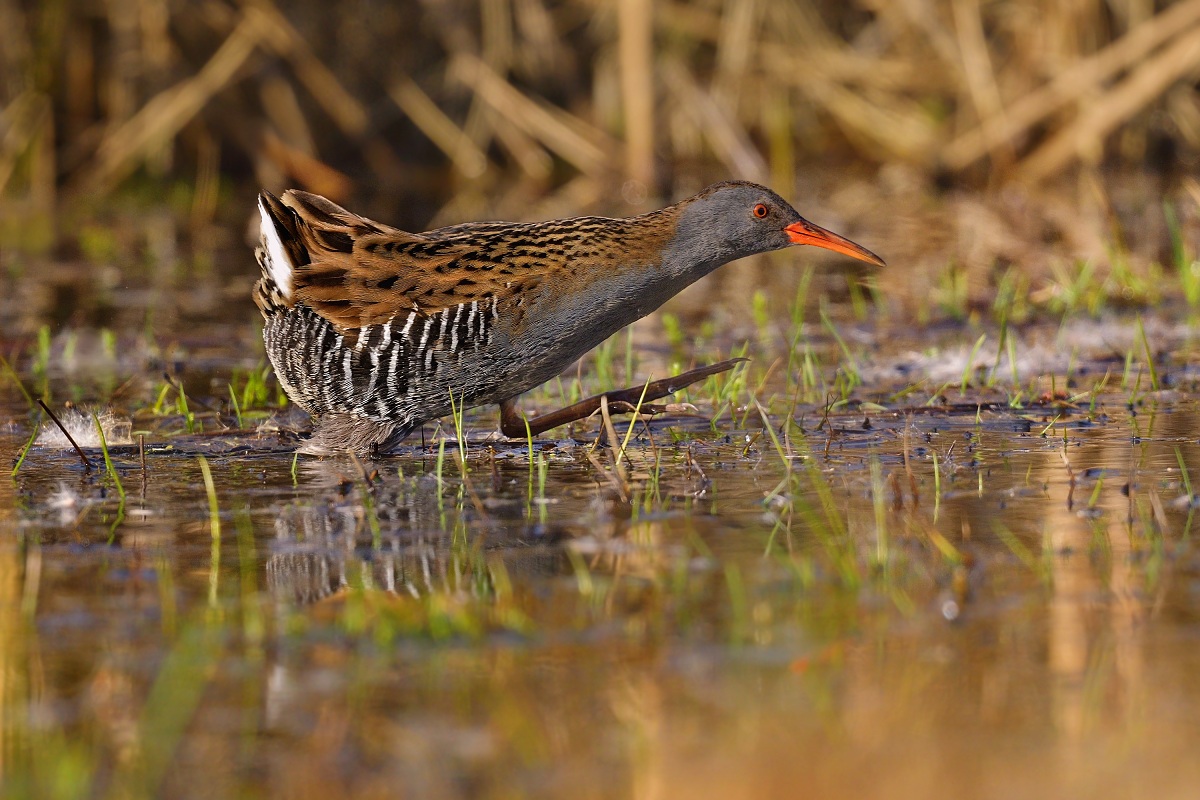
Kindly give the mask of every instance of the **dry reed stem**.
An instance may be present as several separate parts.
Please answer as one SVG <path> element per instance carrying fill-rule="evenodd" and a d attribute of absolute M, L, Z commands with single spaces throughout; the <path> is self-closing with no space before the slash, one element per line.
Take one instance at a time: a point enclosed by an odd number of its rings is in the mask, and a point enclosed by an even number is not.
<path fill-rule="evenodd" d="M 0 191 L 4 190 L 14 171 L 21 155 L 29 151 L 52 118 L 52 110 L 49 98 L 33 89 L 26 89 L 19 94 L 4 110 L 0 117 L 0 130 L 4 130 L 0 141 Z"/>
<path fill-rule="evenodd" d="M 197 138 L 197 161 L 189 223 L 192 230 L 196 232 L 212 222 L 216 213 L 219 197 L 220 175 L 220 142 L 205 128 L 200 128 Z"/>
<path fill-rule="evenodd" d="M 508 123 L 531 137 L 582 172 L 596 174 L 606 170 L 610 162 L 609 153 L 614 149 L 605 134 L 573 118 L 573 124 L 566 122 L 567 113 L 529 97 L 518 90 L 494 71 L 482 60 L 464 53 L 455 59 L 450 68 L 451 74 L 474 91 L 491 109 Z M 591 135 L 581 135 L 580 127 L 587 127 Z"/>
<path fill-rule="evenodd" d="M 1183 187 L 1197 207 L 1200 208 L 1200 183 L 1193 177 L 1189 176 L 1183 180 Z"/>
<path fill-rule="evenodd" d="M 939 13 L 930 0 L 897 0 L 893 4 L 879 4 L 880 14 L 898 13 L 904 17 L 906 21 L 922 34 L 923 38 L 931 47 L 934 54 L 941 63 L 942 68 L 956 69 L 960 67 L 960 53 L 953 34 L 944 26 L 939 23 Z"/>
<path fill-rule="evenodd" d="M 987 45 L 979 0 L 960 0 L 951 4 L 965 81 L 970 96 L 982 125 L 988 128 L 985 135 L 1004 119 L 1004 108 Z M 1002 171 L 1015 160 L 1015 154 L 1011 140 L 996 140 L 993 134 L 992 140 L 998 142 L 992 151 L 994 166 Z"/>
<path fill-rule="evenodd" d="M 874 80 L 860 81 L 861 86 L 851 87 L 843 75 L 873 76 L 884 72 L 872 57 L 855 53 L 830 32 L 812 6 L 804 4 L 784 5 L 772 4 L 770 22 L 788 39 L 797 43 L 788 56 L 769 48 L 763 66 L 774 79 L 799 89 L 809 101 L 826 112 L 853 143 L 880 160 L 924 161 L 935 146 L 937 135 L 936 124 L 920 103 L 907 96 L 910 90 L 892 91 L 887 84 Z M 929 68 L 920 71 L 926 82 L 912 89 L 922 92 L 929 91 L 928 76 L 949 73 L 944 67 Z M 826 64 L 826 56 L 838 53 L 838 73 Z M 895 7 L 888 6 L 879 13 L 899 14 Z M 948 51 L 958 65 L 956 50 L 952 46 Z M 820 56 L 810 56 L 809 50 L 816 51 Z"/>
<path fill-rule="evenodd" d="M 351 136 L 359 136 L 368 128 L 369 116 L 363 104 L 344 88 L 332 71 L 315 56 L 308 44 L 295 28 L 270 0 L 244 0 L 243 6 L 247 19 L 261 19 L 265 44 L 278 55 L 288 60 L 303 85 L 342 131 Z"/>
<path fill-rule="evenodd" d="M 1200 67 L 1200 28 L 1177 40 L 1134 70 L 1129 76 L 1092 105 L 1066 128 L 1059 131 L 1018 165 L 1017 178 L 1030 182 L 1039 181 L 1061 170 L 1070 162 L 1081 157 L 1096 160 L 1105 137 L 1135 114 L 1154 101 L 1175 81 Z"/>
<path fill-rule="evenodd" d="M 624 116 L 626 176 L 648 187 L 656 185 L 654 157 L 655 132 L 652 4 L 651 0 L 617 0 L 619 69 Z"/>
<path fill-rule="evenodd" d="M 711 7 L 707 7 L 685 0 L 674 2 L 667 0 L 659 0 L 655 4 L 655 28 L 664 32 L 668 32 L 681 38 L 709 42 L 715 42 L 719 36 L 721 27 L 721 15 Z"/>
<path fill-rule="evenodd" d="M 306 152 L 290 145 L 271 130 L 265 130 L 259 145 L 261 154 L 276 165 L 278 169 L 292 180 L 302 185 L 311 191 L 338 200 L 348 198 L 352 193 L 354 181 L 347 175 Z"/>
<path fill-rule="evenodd" d="M 267 74 L 260 80 L 259 93 L 263 112 L 282 141 L 291 148 L 311 157 L 317 150 L 311 127 L 302 109 L 294 86 L 278 74 Z"/>
<path fill-rule="evenodd" d="M 671 84 L 677 94 L 680 108 L 686 112 L 711 145 L 714 154 L 736 177 L 759 182 L 766 180 L 768 169 L 764 160 L 746 134 L 745 130 L 734 118 L 731 109 L 717 101 L 712 95 L 702 89 L 685 66 L 675 59 L 664 60 L 660 67 L 667 82 Z"/>
<path fill-rule="evenodd" d="M 799 86 L 811 99 L 831 115 L 848 137 L 881 160 L 926 161 L 937 148 L 937 131 L 932 119 L 917 105 L 902 100 L 889 108 L 878 98 L 867 99 L 862 95 L 836 83 L 813 80 L 804 82 Z"/>
<path fill-rule="evenodd" d="M 408 75 L 400 75 L 388 86 L 388 94 L 397 105 L 433 144 L 444 152 L 456 170 L 466 178 L 477 178 L 485 172 L 488 166 L 488 159 L 481 149 L 474 144 L 463 130 L 437 106 L 435 102 Z"/>
<path fill-rule="evenodd" d="M 929 71 L 922 63 L 893 56 L 873 54 L 861 54 L 833 42 L 805 42 L 802 53 L 793 45 L 765 41 L 758 48 L 763 74 L 771 79 L 772 83 L 786 87 L 799 83 L 804 73 L 817 64 L 822 79 L 846 86 L 860 86 L 878 92 L 893 94 L 920 92 L 948 92 L 957 88 L 957 83 L 945 70 Z"/>
<path fill-rule="evenodd" d="M 486 120 L 488 133 L 510 154 L 524 173 L 537 183 L 542 184 L 548 183 L 553 171 L 553 160 L 549 153 L 531 136 L 522 129 L 508 124 L 492 124 L 492 118 L 500 115 L 489 105 L 485 104 L 486 113 L 480 116 L 480 120 Z"/>
<path fill-rule="evenodd" d="M 136 167 L 138 159 L 146 156 L 151 149 L 172 138 L 195 116 L 216 93 L 226 86 L 255 49 L 262 34 L 262 20 L 254 16 L 246 16 L 195 76 L 183 80 L 152 98 L 133 117 L 106 136 L 98 151 L 96 164 L 80 179 L 81 188 L 90 192 L 107 191 Z"/>
<path fill-rule="evenodd" d="M 546 196 L 538 202 L 526 206 L 528 219 L 545 219 L 563 215 L 565 209 L 594 208 L 606 198 L 607 182 L 588 175 L 579 175 Z"/>
<path fill-rule="evenodd" d="M 1046 85 L 1015 100 L 1005 111 L 1003 119 L 987 120 L 949 143 L 943 153 L 943 165 L 954 170 L 963 169 L 998 148 L 1014 142 L 1052 114 L 1096 91 L 1102 83 L 1142 59 L 1165 42 L 1195 26 L 1200 20 L 1200 0 L 1185 0 L 1152 17 L 1094 55 L 1075 62 Z"/>
<path fill-rule="evenodd" d="M 733 109 L 735 113 L 744 105 L 749 105 L 750 98 L 744 97 L 744 89 L 753 83 L 753 73 L 757 67 L 754 57 L 756 42 L 761 39 L 759 28 L 763 12 L 761 0 L 740 0 L 726 4 L 716 43 L 716 61 L 712 86 L 712 93 L 718 102 Z"/>

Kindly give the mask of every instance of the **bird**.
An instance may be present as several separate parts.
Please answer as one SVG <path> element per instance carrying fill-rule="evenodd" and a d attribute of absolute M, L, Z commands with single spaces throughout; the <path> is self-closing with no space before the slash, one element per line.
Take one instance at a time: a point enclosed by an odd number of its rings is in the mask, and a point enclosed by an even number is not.
<path fill-rule="evenodd" d="M 598 395 L 556 412 L 527 419 L 517 406 L 517 397 L 554 377 L 621 328 L 649 314 L 686 287 L 725 264 L 747 256 L 804 244 L 824 248 L 882 268 L 885 261 L 866 248 L 806 220 L 772 189 L 745 181 L 724 181 L 665 208 L 626 218 L 587 216 L 538 222 L 467 222 L 414 234 L 358 215 L 321 196 L 295 189 L 259 195 L 260 242 L 255 252 L 261 273 L 252 294 L 264 318 L 264 348 L 289 399 L 312 416 L 313 430 L 299 452 L 315 455 L 388 453 L 419 425 L 465 408 L 498 403 L 501 434 L 523 439 L 591 414 L 604 403 L 627 412 L 636 403 L 657 400 L 707 376 L 732 368 L 741 358 L 713 364 L 643 386 Z"/>

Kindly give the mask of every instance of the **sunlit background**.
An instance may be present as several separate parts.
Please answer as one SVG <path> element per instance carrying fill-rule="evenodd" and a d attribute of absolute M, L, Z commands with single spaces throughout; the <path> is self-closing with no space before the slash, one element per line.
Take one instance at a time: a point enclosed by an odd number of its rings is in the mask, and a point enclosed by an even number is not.
<path fill-rule="evenodd" d="M 814 220 L 866 240 L 898 266 L 881 283 L 910 297 L 913 312 L 957 269 L 970 302 L 985 303 L 1000 276 L 1012 266 L 1043 290 L 1055 267 L 1086 259 L 1101 270 L 1130 269 L 1141 275 L 1170 259 L 1169 204 L 1188 243 L 1195 241 L 1200 112 L 1195 86 L 1200 60 L 1197 4 L 1140 0 L 766 2 L 758 0 L 720 2 L 504 0 L 359 4 L 130 0 L 6 4 L 1 10 L 0 244 L 11 275 L 15 251 L 103 262 L 112 249 L 170 248 L 169 257 L 241 246 L 255 190 L 301 187 L 412 230 L 481 217 L 530 219 L 586 212 L 625 215 L 683 197 L 713 180 L 733 177 L 768 183 Z M 170 210 L 169 231 L 154 227 L 161 209 Z"/>

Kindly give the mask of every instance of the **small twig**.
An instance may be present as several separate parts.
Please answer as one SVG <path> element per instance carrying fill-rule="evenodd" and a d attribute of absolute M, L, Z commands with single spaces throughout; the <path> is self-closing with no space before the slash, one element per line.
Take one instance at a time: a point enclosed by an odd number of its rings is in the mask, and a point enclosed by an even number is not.
<path fill-rule="evenodd" d="M 84 465 L 85 471 L 92 472 L 93 466 L 85 454 L 65 427 L 54 413 L 41 398 L 37 398 L 37 402 L 57 426 L 74 448 Z"/>
<path fill-rule="evenodd" d="M 642 416 L 641 421 L 643 425 L 644 432 L 647 437 L 651 447 L 651 455 L 657 464 L 659 457 L 659 453 L 650 424 L 650 420 L 648 417 Z"/>
<path fill-rule="evenodd" d="M 613 469 L 622 486 L 626 486 L 626 471 L 621 461 L 621 455 L 614 426 L 609 411 L 608 400 L 606 396 L 601 396 L 601 413 L 605 432 L 614 461 Z M 622 495 L 627 495 L 623 490 Z"/>

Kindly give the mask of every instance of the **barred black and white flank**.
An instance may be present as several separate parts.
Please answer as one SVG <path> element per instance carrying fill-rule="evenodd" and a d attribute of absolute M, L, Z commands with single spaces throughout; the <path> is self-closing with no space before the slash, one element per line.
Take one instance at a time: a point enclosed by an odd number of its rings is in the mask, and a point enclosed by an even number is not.
<path fill-rule="evenodd" d="M 317 195 L 291 190 L 278 197 L 264 192 L 259 198 L 261 241 L 256 253 L 262 274 L 253 295 L 264 317 L 265 349 L 288 396 L 314 418 L 314 432 L 301 451 L 319 455 L 343 451 L 370 453 L 392 449 L 416 426 L 460 408 L 500 403 L 504 434 L 525 436 L 525 420 L 515 408 L 516 396 L 547 381 L 619 329 L 650 312 L 691 283 L 730 260 L 795 244 L 814 244 L 878 264 L 882 261 L 861 247 L 803 220 L 788 204 L 768 189 L 748 183 L 720 183 L 681 203 L 642 216 L 620 219 L 585 217 L 536 223 L 471 223 L 413 234 L 360 217 Z M 548 415 L 534 433 L 576 418 Z M 685 374 L 689 382 L 720 369 L 708 368 Z M 653 400 L 687 383 L 664 384 Z"/>

